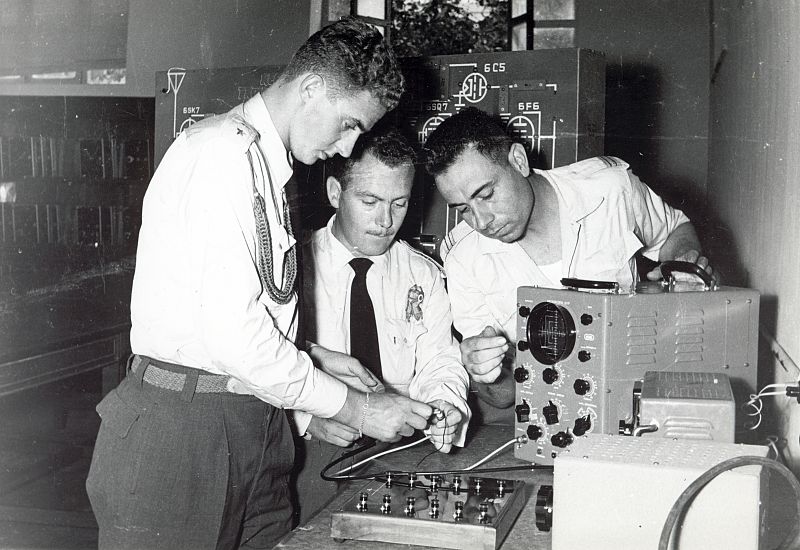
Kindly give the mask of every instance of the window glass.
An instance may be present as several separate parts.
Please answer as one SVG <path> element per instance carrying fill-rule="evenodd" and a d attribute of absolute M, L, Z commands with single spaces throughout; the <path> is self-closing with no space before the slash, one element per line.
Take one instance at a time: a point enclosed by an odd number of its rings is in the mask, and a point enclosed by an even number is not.
<path fill-rule="evenodd" d="M 86 80 L 87 84 L 125 84 L 126 80 L 126 68 L 118 68 L 116 69 L 99 69 L 87 70 L 87 76 Z"/>
<path fill-rule="evenodd" d="M 386 8 L 385 0 L 358 0 L 356 14 L 361 16 L 370 17 L 378 19 L 386 19 L 386 15 L 385 6 Z"/>
<path fill-rule="evenodd" d="M 517 24 L 512 28 L 511 42 L 512 42 L 511 46 L 512 51 L 526 50 L 527 46 L 526 34 L 527 24 L 524 22 Z"/>
<path fill-rule="evenodd" d="M 534 28 L 533 48 L 537 49 L 570 48 L 574 46 L 574 28 Z"/>
<path fill-rule="evenodd" d="M 527 0 L 511 0 L 511 17 L 515 17 L 527 12 Z"/>
<path fill-rule="evenodd" d="M 547 20 L 571 20 L 575 18 L 574 0 L 534 0 L 533 5 L 533 16 L 534 20 L 542 21 Z"/>
<path fill-rule="evenodd" d="M 334 22 L 339 20 L 343 17 L 350 15 L 350 0 L 329 0 L 328 5 L 328 21 Z"/>
<path fill-rule="evenodd" d="M 74 79 L 78 76 L 76 71 L 67 71 L 65 72 L 42 73 L 32 74 L 31 77 L 34 80 L 67 80 Z"/>

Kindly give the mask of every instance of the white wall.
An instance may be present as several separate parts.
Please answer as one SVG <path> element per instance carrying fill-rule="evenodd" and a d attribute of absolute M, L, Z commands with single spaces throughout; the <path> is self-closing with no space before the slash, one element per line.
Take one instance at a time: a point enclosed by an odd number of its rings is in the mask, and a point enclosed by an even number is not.
<path fill-rule="evenodd" d="M 716 233 L 712 252 L 724 263 L 729 283 L 758 289 L 763 294 L 760 323 L 764 338 L 759 366 L 765 384 L 777 381 L 796 383 L 800 375 L 797 365 L 800 360 L 800 222 L 800 33 L 800 3 L 795 0 L 714 0 L 713 29 L 714 59 L 721 59 L 711 93 L 708 206 L 717 215 Z M 784 439 L 785 451 L 793 462 L 795 471 L 800 473 L 800 403 L 783 397 L 765 399 L 777 406 L 777 414 L 765 419 L 769 426 Z"/>
<path fill-rule="evenodd" d="M 710 63 L 709 38 L 710 0 L 576 0 L 576 45 L 605 52 L 607 65 L 605 153 L 625 159 L 638 176 L 672 204 L 684 210 L 697 225 L 702 225 L 705 206 L 708 162 L 709 69 Z"/>

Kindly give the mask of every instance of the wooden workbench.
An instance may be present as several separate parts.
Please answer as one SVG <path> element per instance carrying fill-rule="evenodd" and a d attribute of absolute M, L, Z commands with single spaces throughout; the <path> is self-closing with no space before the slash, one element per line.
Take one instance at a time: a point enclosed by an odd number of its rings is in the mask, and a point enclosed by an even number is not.
<path fill-rule="evenodd" d="M 471 465 L 514 437 L 513 426 L 488 425 L 472 430 L 465 449 L 455 449 L 450 454 L 432 453 L 433 446 L 426 443 L 382 457 L 364 466 L 370 471 L 397 470 L 412 471 L 462 469 Z M 309 520 L 286 536 L 275 548 L 295 550 L 320 550 L 327 549 L 338 550 L 359 549 L 380 550 L 423 549 L 428 547 L 413 545 L 349 540 L 337 543 L 330 537 L 331 512 L 337 510 L 358 492 L 364 481 L 353 481 L 345 484 L 329 504 Z M 549 550 L 551 546 L 550 533 L 539 531 L 536 527 L 535 509 L 536 493 L 541 484 L 552 484 L 552 475 L 549 471 L 539 470 L 533 471 L 520 470 L 488 474 L 492 477 L 524 480 L 528 490 L 528 501 L 500 548 L 504 550 L 522 549 L 539 550 Z M 520 466 L 526 463 L 514 458 L 512 447 L 508 447 L 498 456 L 481 466 L 484 467 Z"/>

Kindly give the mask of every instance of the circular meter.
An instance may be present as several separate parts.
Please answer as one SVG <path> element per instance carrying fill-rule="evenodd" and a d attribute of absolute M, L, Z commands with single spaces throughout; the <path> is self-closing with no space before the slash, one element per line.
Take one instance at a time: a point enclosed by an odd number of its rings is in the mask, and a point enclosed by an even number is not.
<path fill-rule="evenodd" d="M 552 365 L 567 358 L 573 351 L 576 341 L 576 332 L 574 319 L 565 308 L 549 302 L 542 302 L 535 306 L 528 317 L 526 331 L 530 350 L 536 360 L 542 364 Z"/>

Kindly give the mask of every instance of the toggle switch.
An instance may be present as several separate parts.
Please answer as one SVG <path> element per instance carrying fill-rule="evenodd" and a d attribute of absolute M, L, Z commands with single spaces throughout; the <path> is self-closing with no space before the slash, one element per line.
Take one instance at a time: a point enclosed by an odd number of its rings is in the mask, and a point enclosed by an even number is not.
<path fill-rule="evenodd" d="M 531 409 L 527 402 L 523 401 L 523 403 L 516 406 L 515 411 L 517 417 L 517 421 L 521 423 L 525 423 L 529 422 L 530 418 L 530 413 Z"/>

